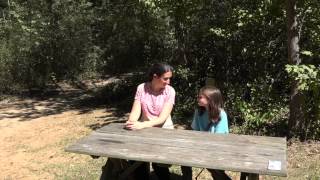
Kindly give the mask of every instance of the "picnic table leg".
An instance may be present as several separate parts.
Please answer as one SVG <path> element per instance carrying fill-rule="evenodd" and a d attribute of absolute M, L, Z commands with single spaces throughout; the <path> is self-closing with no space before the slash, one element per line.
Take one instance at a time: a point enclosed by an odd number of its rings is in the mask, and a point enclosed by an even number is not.
<path fill-rule="evenodd" d="M 102 167 L 102 173 L 100 177 L 100 180 L 124 180 L 129 178 L 130 176 L 143 162 L 136 161 L 132 164 L 131 165 L 125 160 L 113 158 L 109 158 L 106 163 L 105 166 Z"/>
<path fill-rule="evenodd" d="M 102 168 L 102 173 L 100 177 L 100 180 L 105 180 L 114 178 L 112 177 L 113 175 L 112 176 L 113 162 L 112 164 L 111 159 L 109 158 L 106 163 Z M 114 179 L 116 179 L 115 176 Z"/>
<path fill-rule="evenodd" d="M 241 172 L 240 180 L 246 180 L 247 179 L 248 173 Z"/>
<path fill-rule="evenodd" d="M 249 174 L 248 180 L 259 180 L 259 174 Z"/>
<path fill-rule="evenodd" d="M 138 168 L 143 162 L 137 161 L 135 161 L 134 164 L 131 165 L 127 168 L 126 168 L 124 172 L 122 172 L 119 176 L 119 180 L 123 180 L 127 178 L 128 176 L 134 172 L 134 170 Z"/>
<path fill-rule="evenodd" d="M 118 180 L 121 172 L 129 166 L 127 162 L 125 160 L 114 158 L 108 158 L 107 162 L 106 163 L 102 168 L 102 173 L 100 177 L 100 180 Z"/>
<path fill-rule="evenodd" d="M 240 180 L 259 180 L 259 174 L 248 173 L 242 172 L 240 178 Z"/>

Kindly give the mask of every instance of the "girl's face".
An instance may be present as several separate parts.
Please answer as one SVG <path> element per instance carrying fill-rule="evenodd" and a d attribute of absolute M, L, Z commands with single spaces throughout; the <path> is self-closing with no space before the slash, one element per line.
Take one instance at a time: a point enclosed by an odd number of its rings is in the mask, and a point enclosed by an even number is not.
<path fill-rule="evenodd" d="M 197 101 L 198 99 L 198 104 L 199 106 L 207 108 L 209 103 L 208 104 L 208 100 L 203 94 L 199 94 L 198 97 Z"/>
<path fill-rule="evenodd" d="M 165 86 L 170 84 L 170 80 L 172 77 L 172 72 L 170 71 L 168 72 L 167 72 L 163 74 L 160 76 L 158 76 L 155 74 L 153 79 L 157 84 L 160 88 L 165 88 Z"/>

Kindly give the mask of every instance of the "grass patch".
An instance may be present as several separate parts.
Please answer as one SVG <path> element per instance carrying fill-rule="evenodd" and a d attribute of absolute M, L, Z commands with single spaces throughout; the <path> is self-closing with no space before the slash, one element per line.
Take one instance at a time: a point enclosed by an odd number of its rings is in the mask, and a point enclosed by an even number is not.
<path fill-rule="evenodd" d="M 50 164 L 45 167 L 44 170 L 45 171 L 49 173 L 54 175 L 54 179 L 59 180 L 78 180 L 99 179 L 99 178 L 101 174 L 101 168 L 105 163 L 107 159 L 107 158 L 92 159 L 91 157 L 87 156 L 82 160 L 80 162 L 76 160 L 75 160 L 68 163 Z"/>

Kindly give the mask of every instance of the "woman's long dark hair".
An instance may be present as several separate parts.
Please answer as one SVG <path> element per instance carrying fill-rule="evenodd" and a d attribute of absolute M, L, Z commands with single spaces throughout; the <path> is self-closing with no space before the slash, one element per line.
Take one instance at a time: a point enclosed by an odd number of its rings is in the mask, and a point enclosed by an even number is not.
<path fill-rule="evenodd" d="M 148 81 L 151 82 L 153 78 L 154 74 L 155 74 L 159 77 L 163 75 L 165 73 L 169 72 L 173 72 L 173 70 L 172 66 L 169 65 L 164 63 L 157 63 L 155 64 L 149 69 L 148 74 Z"/>
<path fill-rule="evenodd" d="M 199 92 L 199 95 L 203 95 L 208 101 L 208 112 L 209 120 L 214 122 L 215 123 L 219 122 L 220 118 L 220 109 L 223 108 L 223 100 L 221 92 L 219 89 L 213 86 L 205 86 L 201 88 Z M 203 107 L 198 106 L 198 111 L 200 116 L 201 115 L 205 112 L 205 108 Z"/>

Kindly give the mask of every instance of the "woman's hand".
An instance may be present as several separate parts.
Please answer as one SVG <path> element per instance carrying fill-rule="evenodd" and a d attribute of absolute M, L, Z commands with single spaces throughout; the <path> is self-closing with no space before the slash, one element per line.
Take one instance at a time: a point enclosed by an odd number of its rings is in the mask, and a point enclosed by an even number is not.
<path fill-rule="evenodd" d="M 145 128 L 144 123 L 142 122 L 136 121 L 132 121 L 128 120 L 125 124 L 125 128 L 129 130 L 136 130 Z"/>

